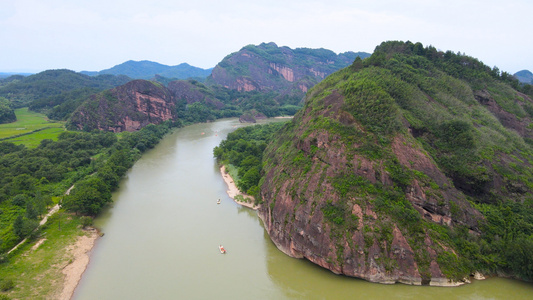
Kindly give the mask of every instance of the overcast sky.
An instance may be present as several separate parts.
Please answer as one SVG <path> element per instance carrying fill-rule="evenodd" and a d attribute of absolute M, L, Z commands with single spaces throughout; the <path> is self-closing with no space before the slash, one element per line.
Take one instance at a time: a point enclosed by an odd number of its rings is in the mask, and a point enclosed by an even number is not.
<path fill-rule="evenodd" d="M 434 46 L 438 49 L 464 53 L 477 58 L 487 65 L 512 73 L 525 69 L 533 70 L 532 48 L 533 0 L 412 0 L 392 1 L 326 0 L 322 1 L 304 0 L 122 0 L 0 0 L 0 72 L 13 71 L 28 71 L 35 72 L 51 69 L 65 68 L 77 71 L 85 70 L 96 71 L 109 68 L 128 60 L 149 60 L 168 65 L 175 65 L 185 62 L 201 68 L 213 67 L 227 55 L 249 44 L 258 44 L 262 42 L 274 42 L 280 46 L 330 49 L 336 52 L 355 51 L 371 52 L 383 41 L 392 40 L 411 41 Z"/>

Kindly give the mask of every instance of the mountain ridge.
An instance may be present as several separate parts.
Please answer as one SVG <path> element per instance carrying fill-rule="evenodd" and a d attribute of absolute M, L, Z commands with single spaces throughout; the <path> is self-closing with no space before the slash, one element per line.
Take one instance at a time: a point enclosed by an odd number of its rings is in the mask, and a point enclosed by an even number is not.
<path fill-rule="evenodd" d="M 59 95 L 64 92 L 67 92 L 82 88 L 93 88 L 101 90 L 111 88 L 125 83 L 131 79 L 126 76 L 100 75 L 92 77 L 67 69 L 58 69 L 56 70 L 48 70 L 28 76 L 14 75 L 4 79 L 0 82 L 6 83 L 0 87 L 0 95 L 9 99 L 15 108 L 27 106 L 31 105 L 33 101 L 40 100 L 50 97 Z"/>
<path fill-rule="evenodd" d="M 240 51 L 230 54 L 215 67 L 212 74 L 202 83 L 196 80 L 180 80 L 167 82 L 166 78 L 154 77 L 160 84 L 161 93 L 169 93 L 177 111 L 172 117 L 186 122 L 202 121 L 207 121 L 222 117 L 239 117 L 244 122 L 255 122 L 257 118 L 277 116 L 283 114 L 293 114 L 300 106 L 306 90 L 328 74 L 350 64 L 356 56 L 367 54 L 350 52 L 337 55 L 332 51 L 324 49 L 316 49 L 279 47 L 274 43 L 264 43 L 258 46 L 250 45 L 243 47 Z M 75 112 L 69 124 L 78 129 L 99 129 L 116 131 L 135 130 L 136 126 L 125 126 L 135 118 L 133 110 L 119 120 L 114 117 L 122 115 L 112 101 L 100 95 L 87 100 L 93 104 L 87 104 Z M 117 100 L 130 108 L 135 107 L 141 109 L 138 104 L 132 103 L 145 96 L 132 95 L 143 91 L 139 90 L 123 89 L 129 94 L 119 94 L 115 88 L 112 93 Z M 87 109 L 99 106 L 113 107 L 113 109 L 101 111 L 97 114 L 91 113 Z M 149 112 L 140 109 L 138 121 L 144 126 L 147 118 L 139 116 Z M 248 82 L 252 82 L 259 88 L 255 89 L 246 89 Z M 244 63 L 239 59 L 231 60 L 232 57 L 246 57 L 251 58 Z M 145 86 L 139 80 L 133 86 Z M 223 72 L 232 76 L 222 76 Z M 116 128 L 109 124 L 118 124 Z M 154 97 L 149 101 L 155 101 Z M 162 121 L 156 118 L 156 122 Z"/>
<path fill-rule="evenodd" d="M 248 45 L 235 52 L 228 55 L 216 66 L 206 81 L 209 84 L 218 84 L 228 88 L 247 91 L 258 90 L 262 91 L 275 90 L 285 94 L 297 93 L 302 95 L 312 86 L 334 71 L 351 64 L 357 56 L 367 57 L 371 54 L 363 52 L 348 52 L 337 54 L 330 50 L 324 49 L 297 48 L 293 49 L 285 46 L 279 47 L 274 42 L 257 45 Z"/>
<path fill-rule="evenodd" d="M 150 79 L 157 75 L 164 77 L 177 79 L 200 78 L 206 78 L 211 72 L 212 68 L 204 69 L 192 66 L 186 63 L 182 63 L 174 66 L 165 65 L 160 63 L 147 60 L 138 61 L 130 60 L 123 63 L 116 65 L 113 67 L 99 71 L 81 71 L 80 73 L 92 76 L 105 74 L 118 75 L 125 75 L 134 79 Z"/>

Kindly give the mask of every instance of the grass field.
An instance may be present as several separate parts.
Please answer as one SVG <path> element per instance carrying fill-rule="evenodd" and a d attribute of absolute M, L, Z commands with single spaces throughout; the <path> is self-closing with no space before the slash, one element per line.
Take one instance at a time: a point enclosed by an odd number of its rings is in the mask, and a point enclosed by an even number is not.
<path fill-rule="evenodd" d="M 23 144 L 31 148 L 35 147 L 44 139 L 49 139 L 56 140 L 59 134 L 64 131 L 64 124 L 60 122 L 55 122 L 49 121 L 45 115 L 35 112 L 29 111 L 28 108 L 21 108 L 14 111 L 17 117 L 17 121 L 12 123 L 0 125 L 0 140 L 10 141 L 16 144 Z"/>
<path fill-rule="evenodd" d="M 14 288 L 6 292 L 0 292 L 0 295 L 6 295 L 12 299 L 56 299 L 63 288 L 64 276 L 62 273 L 62 269 L 69 264 L 72 257 L 67 252 L 68 246 L 73 244 L 79 235 L 85 234 L 80 228 L 80 222 L 78 217 L 60 211 L 48 219 L 48 222 L 41 228 L 37 237 L 32 240 L 27 242 L 13 252 L 8 259 L 8 262 L 0 263 L 0 280 L 12 280 L 14 284 Z M 35 249 L 31 248 L 41 239 L 45 239 L 42 245 Z"/>

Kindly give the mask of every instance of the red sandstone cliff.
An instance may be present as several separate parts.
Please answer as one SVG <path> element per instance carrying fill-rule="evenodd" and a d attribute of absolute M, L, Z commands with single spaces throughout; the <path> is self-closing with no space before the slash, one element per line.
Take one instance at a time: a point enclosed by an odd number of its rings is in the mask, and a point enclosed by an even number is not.
<path fill-rule="evenodd" d="M 349 52 L 336 55 L 331 51 L 323 49 L 316 49 L 279 47 L 274 43 L 263 43 L 257 46 L 249 45 L 236 52 L 229 55 L 214 68 L 208 79 L 208 83 L 221 85 L 227 88 L 243 91 L 275 91 L 285 94 L 289 93 L 300 92 L 302 97 L 307 90 L 333 72 L 351 64 L 357 55 L 365 57 L 370 54 Z"/>
<path fill-rule="evenodd" d="M 170 92 L 165 88 L 159 84 L 144 80 L 135 80 L 126 84 L 110 90 L 92 96 L 90 100 L 80 107 L 73 114 L 70 122 L 79 129 L 81 130 L 86 128 L 117 132 L 126 131 L 135 131 L 149 124 L 158 124 L 167 120 L 171 120 L 175 118 L 175 102 Z"/>
<path fill-rule="evenodd" d="M 353 118 L 343 110 L 344 96 L 335 91 L 321 101 L 322 110 L 317 110 L 309 104 L 294 120 L 290 130 L 283 134 L 276 143 L 269 146 L 265 168 L 266 176 L 261 189 L 261 197 L 265 202 L 258 212 L 271 239 L 281 251 L 293 257 L 304 258 L 336 273 L 361 278 L 373 282 L 388 283 L 425 284 L 443 286 L 461 284 L 446 277 L 438 262 L 439 256 L 454 251 L 449 245 L 435 241 L 428 231 L 408 229 L 396 219 L 383 212 L 383 202 L 376 202 L 376 198 L 384 196 L 372 189 L 371 185 L 394 192 L 395 180 L 390 173 L 387 159 L 371 159 L 352 150 L 340 134 L 324 130 L 307 130 L 324 117 L 364 130 Z M 399 134 L 390 142 L 390 149 L 395 161 L 404 168 L 423 175 L 409 182 L 398 199 L 407 199 L 422 219 L 438 224 L 452 227 L 460 225 L 469 228 L 475 235 L 479 230 L 480 213 L 472 207 L 463 194 L 454 187 L 453 183 L 439 168 L 433 160 L 416 142 L 412 136 Z M 356 193 L 343 195 L 336 181 L 351 177 L 358 178 L 348 189 L 356 189 Z M 339 220 L 330 220 L 325 214 L 340 211 Z M 304 167 L 297 167 L 300 161 L 305 161 Z M 291 146 L 279 150 L 282 144 Z M 405 217 L 419 218 L 408 213 Z M 364 146 L 355 142 L 355 148 Z M 297 157 L 290 153 L 300 153 Z"/>

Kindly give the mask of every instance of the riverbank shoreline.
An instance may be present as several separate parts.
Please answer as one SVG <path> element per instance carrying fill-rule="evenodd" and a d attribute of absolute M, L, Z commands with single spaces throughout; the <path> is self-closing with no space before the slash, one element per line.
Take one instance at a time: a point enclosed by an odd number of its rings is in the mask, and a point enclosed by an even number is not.
<path fill-rule="evenodd" d="M 234 200 L 238 204 L 251 209 L 256 210 L 261 207 L 259 205 L 255 205 L 255 199 L 251 196 L 240 192 L 235 183 L 233 179 L 227 171 L 223 164 L 220 168 L 221 174 L 228 188 L 227 191 L 228 196 Z M 249 202 L 239 201 L 240 195 L 244 199 L 249 200 Z"/>
<path fill-rule="evenodd" d="M 90 253 L 94 247 L 96 242 L 100 235 L 96 229 L 89 229 L 87 235 L 83 235 L 78 238 L 75 243 L 70 245 L 68 248 L 68 253 L 72 255 L 72 258 L 66 266 L 61 271 L 64 276 L 63 288 L 58 299 L 63 300 L 70 300 L 72 297 L 76 288 L 80 282 L 84 272 L 86 270 L 90 260 Z"/>

